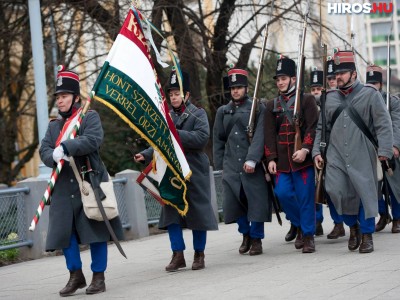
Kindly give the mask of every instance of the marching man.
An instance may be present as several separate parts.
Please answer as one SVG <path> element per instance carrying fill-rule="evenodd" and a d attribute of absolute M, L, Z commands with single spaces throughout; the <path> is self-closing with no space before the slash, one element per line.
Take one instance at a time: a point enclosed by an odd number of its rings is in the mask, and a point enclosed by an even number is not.
<path fill-rule="evenodd" d="M 369 253 L 374 250 L 372 236 L 375 229 L 375 217 L 378 213 L 378 205 L 377 200 L 378 192 L 377 163 L 377 155 L 380 161 L 386 160 L 393 155 L 393 135 L 390 118 L 379 91 L 371 86 L 365 86 L 356 79 L 357 75 L 353 51 L 339 51 L 334 55 L 335 68 L 338 90 L 328 91 L 325 108 L 326 122 L 326 128 L 330 133 L 329 145 L 327 147 L 327 155 L 325 181 L 325 188 L 338 213 L 342 215 L 344 221 L 350 228 L 350 237 L 348 243 L 348 249 L 352 251 L 359 249 L 359 253 Z M 322 165 L 323 160 L 320 154 L 320 143 L 322 123 L 320 119 L 317 128 L 317 133 L 312 154 L 316 165 Z M 362 130 L 362 124 L 377 142 L 379 146 L 376 150 L 371 141 Z"/>
<path fill-rule="evenodd" d="M 282 56 L 277 62 L 276 73 L 274 77 L 280 95 L 272 101 L 268 102 L 264 118 L 265 142 L 265 154 L 268 164 L 268 171 L 275 176 L 275 192 L 289 221 L 297 228 L 297 237 L 295 241 L 295 249 L 302 249 L 302 253 L 311 253 L 315 252 L 314 236 L 315 232 L 315 174 L 312 159 L 310 155 L 315 137 L 315 129 L 318 118 L 318 111 L 316 102 L 313 96 L 309 94 L 305 94 L 300 104 L 302 121 L 301 129 L 302 133 L 302 148 L 294 153 L 295 128 L 293 122 L 293 113 L 296 89 L 296 66 L 294 61 Z"/>

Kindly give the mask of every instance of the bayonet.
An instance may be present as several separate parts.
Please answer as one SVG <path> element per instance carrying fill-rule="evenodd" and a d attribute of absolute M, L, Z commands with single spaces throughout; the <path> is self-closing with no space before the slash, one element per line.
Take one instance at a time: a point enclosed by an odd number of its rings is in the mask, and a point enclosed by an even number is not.
<path fill-rule="evenodd" d="M 304 91 L 304 86 L 303 82 L 304 72 L 305 59 L 304 50 L 306 36 L 306 32 L 308 23 L 308 17 L 310 10 L 310 0 L 308 0 L 307 3 L 306 11 L 304 15 L 303 28 L 302 30 L 301 41 L 299 49 L 298 64 L 297 68 L 296 89 L 293 120 L 295 125 L 295 129 L 296 133 L 295 132 L 294 153 L 302 148 L 302 142 L 300 126 L 300 121 L 301 117 L 300 113 L 301 109 L 300 110 L 301 99 L 303 95 Z"/>
<path fill-rule="evenodd" d="M 259 65 L 256 80 L 254 92 L 252 104 L 249 121 L 247 128 L 247 133 L 250 141 L 250 143 L 254 135 L 255 123 L 255 119 L 256 113 L 258 109 L 258 103 L 259 101 L 258 94 L 260 87 L 263 72 L 264 62 L 265 51 L 267 42 L 269 25 L 271 23 L 274 7 L 274 0 L 271 0 L 271 7 L 268 21 L 265 26 L 261 51 L 259 59 Z"/>

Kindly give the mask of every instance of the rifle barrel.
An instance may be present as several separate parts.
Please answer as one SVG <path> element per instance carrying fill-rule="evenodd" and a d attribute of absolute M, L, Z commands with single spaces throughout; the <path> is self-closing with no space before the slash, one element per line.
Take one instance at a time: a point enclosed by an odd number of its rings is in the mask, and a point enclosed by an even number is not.
<path fill-rule="evenodd" d="M 304 50 L 308 20 L 307 21 L 310 9 L 310 1 L 308 0 L 307 3 L 307 9 L 304 15 L 304 19 L 302 32 L 301 41 L 299 49 L 298 66 L 296 82 L 296 87 L 294 108 L 294 112 L 293 119 L 295 125 L 296 135 L 295 133 L 294 153 L 302 148 L 302 143 L 300 127 L 300 103 L 303 92 L 303 85 L 302 87 L 304 72 L 304 67 L 305 61 Z"/>
<path fill-rule="evenodd" d="M 266 46 L 268 35 L 269 24 L 272 19 L 273 10 L 274 6 L 274 0 L 271 0 L 271 8 L 269 17 L 269 21 L 266 23 L 264 31 L 262 46 L 259 61 L 259 65 L 258 69 L 253 97 L 252 105 L 250 115 L 249 122 L 247 127 L 247 131 L 248 137 L 251 142 L 254 135 L 255 121 L 255 116 L 257 111 L 258 105 L 258 96 L 259 88 L 261 81 L 263 70 L 264 58 Z"/>
<path fill-rule="evenodd" d="M 390 78 L 391 74 L 390 70 L 391 68 L 390 55 L 390 36 L 392 35 L 393 27 L 393 15 L 392 13 L 391 21 L 391 25 L 390 29 L 389 34 L 387 37 L 387 68 L 386 73 L 387 71 L 386 78 L 386 102 L 387 110 L 390 111 Z"/>

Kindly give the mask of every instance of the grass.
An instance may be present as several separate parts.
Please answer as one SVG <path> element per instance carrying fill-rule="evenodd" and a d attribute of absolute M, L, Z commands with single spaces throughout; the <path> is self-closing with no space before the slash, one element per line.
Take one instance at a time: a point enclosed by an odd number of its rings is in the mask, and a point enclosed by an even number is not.
<path fill-rule="evenodd" d="M 19 255 L 19 250 L 16 248 L 12 249 L 9 249 L 0 251 L 0 266 L 2 266 L 14 263 L 18 261 Z M 18 239 L 18 235 L 15 233 L 10 233 L 7 237 L 7 239 L 2 241 L 0 245 L 8 245 Z"/>

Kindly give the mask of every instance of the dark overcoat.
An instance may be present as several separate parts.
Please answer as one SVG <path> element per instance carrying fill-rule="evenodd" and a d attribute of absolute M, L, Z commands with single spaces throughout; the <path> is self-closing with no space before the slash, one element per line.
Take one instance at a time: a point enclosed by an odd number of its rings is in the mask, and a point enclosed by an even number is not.
<path fill-rule="evenodd" d="M 393 133 L 389 114 L 385 106 L 380 93 L 373 86 L 363 85 L 356 79 L 351 93 L 345 96 L 338 90 L 332 90 L 327 93 L 325 110 L 326 120 L 326 128 L 329 133 L 329 143 L 326 154 L 326 164 L 325 187 L 338 213 L 349 215 L 358 215 L 361 200 L 365 211 L 365 218 L 375 217 L 378 213 L 378 190 L 377 167 L 377 156 L 392 157 L 393 153 Z M 332 124 L 333 115 L 342 102 L 346 101 L 352 105 L 377 141 L 379 146 L 377 152 L 373 145 L 365 135 L 353 121 L 345 109 L 337 117 L 336 122 Z M 317 133 L 312 153 L 313 158 L 320 153 L 320 146 L 322 122 L 320 116 L 317 127 Z"/>
<path fill-rule="evenodd" d="M 247 216 L 249 221 L 258 222 L 270 222 L 272 215 L 272 207 L 267 184 L 265 177 L 264 170 L 261 163 L 264 152 L 264 137 L 263 128 L 264 110 L 265 108 L 263 104 L 259 105 L 256 117 L 254 136 L 251 144 L 248 139 L 246 129 L 248 125 L 252 103 L 247 97 L 242 105 L 235 105 L 231 100 L 228 104 L 218 108 L 213 129 L 213 150 L 214 166 L 215 170 L 223 170 L 223 210 L 225 223 L 232 223 L 242 216 Z M 244 163 L 249 160 L 256 162 L 255 173 L 245 173 L 243 169 Z M 241 191 L 245 193 L 245 198 L 241 196 Z"/>
<path fill-rule="evenodd" d="M 58 177 L 52 193 L 49 214 L 49 225 L 47 234 L 46 251 L 51 251 L 69 247 L 71 234 L 75 231 L 79 243 L 83 244 L 110 241 L 111 237 L 104 222 L 92 220 L 87 218 L 83 210 L 79 185 L 68 161 L 65 161 L 64 165 Z M 100 158 L 99 153 L 99 148 L 103 140 L 103 131 L 99 115 L 94 111 L 88 111 L 82 122 L 78 135 L 75 139 L 65 140 L 63 143 L 67 148 L 69 155 L 73 156 L 78 166 L 83 164 L 88 155 L 93 169 L 100 171 L 101 181 L 107 181 L 108 175 L 103 163 Z M 56 143 L 58 137 L 65 121 L 61 118 L 50 122 L 45 136 L 41 143 L 41 146 L 39 151 L 41 159 L 45 165 L 51 168 L 56 166 L 52 156 Z M 116 235 L 120 240 L 124 239 L 122 225 L 118 216 L 110 221 Z"/>
<path fill-rule="evenodd" d="M 400 99 L 394 96 L 391 96 L 390 101 L 390 116 L 392 121 L 393 135 L 393 146 L 400 150 Z M 398 203 L 400 203 L 400 158 L 395 158 L 395 168 L 392 176 L 387 176 L 388 181 L 392 191 Z M 382 96 L 386 104 L 386 93 L 382 91 Z"/>
<path fill-rule="evenodd" d="M 183 113 L 176 113 L 172 110 L 169 112 L 177 129 L 184 153 L 192 173 L 190 179 L 187 183 L 188 193 L 187 191 L 188 211 L 185 217 L 180 216 L 176 209 L 168 205 L 163 206 L 159 222 L 159 228 L 165 229 L 172 224 L 179 224 L 183 227 L 193 230 L 218 230 L 218 224 L 214 214 L 211 202 L 210 177 L 210 166 L 208 157 L 203 151 L 209 139 L 209 125 L 206 113 L 204 109 L 199 108 L 188 102 Z M 152 160 L 153 149 L 149 148 L 142 152 L 147 164 Z"/>

